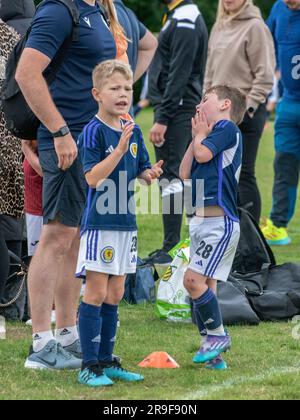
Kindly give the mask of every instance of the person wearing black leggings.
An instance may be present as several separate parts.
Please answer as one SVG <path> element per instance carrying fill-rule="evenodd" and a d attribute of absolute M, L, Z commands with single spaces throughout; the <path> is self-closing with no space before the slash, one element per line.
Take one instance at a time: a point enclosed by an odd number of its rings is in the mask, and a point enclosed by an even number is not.
<path fill-rule="evenodd" d="M 243 149 L 242 168 L 240 177 L 238 202 L 239 206 L 244 208 L 249 211 L 257 222 L 259 222 L 261 213 L 261 197 L 257 183 L 255 172 L 255 165 L 260 141 L 267 117 L 266 104 L 261 104 L 251 118 L 247 112 L 243 121 L 239 127 L 242 133 L 243 139 Z"/>

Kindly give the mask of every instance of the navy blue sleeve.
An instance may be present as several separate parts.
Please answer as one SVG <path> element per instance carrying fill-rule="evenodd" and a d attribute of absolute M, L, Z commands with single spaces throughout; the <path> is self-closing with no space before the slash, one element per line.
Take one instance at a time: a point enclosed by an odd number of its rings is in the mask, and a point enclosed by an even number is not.
<path fill-rule="evenodd" d="M 218 123 L 208 137 L 203 141 L 202 140 L 202 145 L 206 146 L 212 153 L 214 157 L 220 153 L 232 147 L 236 144 L 237 140 L 236 136 L 238 132 L 234 124 L 228 121 L 223 121 Z"/>
<path fill-rule="evenodd" d="M 103 146 L 102 147 L 103 141 L 100 128 L 94 128 L 90 126 L 84 127 L 84 129 L 78 141 L 79 152 L 83 168 L 85 174 L 93 169 L 92 168 L 102 161 L 104 159 Z"/>
<path fill-rule="evenodd" d="M 141 130 L 137 127 L 138 145 L 138 160 L 139 158 L 138 167 L 138 172 L 137 176 L 141 175 L 145 170 L 150 169 L 152 167 L 149 156 L 143 137 Z"/>
<path fill-rule="evenodd" d="M 72 17 L 66 6 L 60 3 L 49 2 L 40 7 L 34 19 L 28 41 L 27 40 L 26 47 L 31 48 L 39 51 L 47 56 L 52 60 L 64 41 L 71 35 L 73 27 Z"/>

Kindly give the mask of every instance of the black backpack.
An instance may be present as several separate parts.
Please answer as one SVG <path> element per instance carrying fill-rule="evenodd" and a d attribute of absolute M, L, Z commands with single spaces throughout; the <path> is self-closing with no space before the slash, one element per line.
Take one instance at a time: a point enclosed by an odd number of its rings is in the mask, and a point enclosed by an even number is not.
<path fill-rule="evenodd" d="M 273 253 L 266 241 L 258 225 L 250 213 L 246 210 L 239 208 L 240 222 L 241 234 L 237 250 L 232 269 L 233 272 L 246 273 L 260 271 L 262 266 L 265 264 L 272 266 L 276 266 L 276 261 Z"/>
<path fill-rule="evenodd" d="M 35 140 L 37 137 L 37 132 L 40 122 L 28 105 L 15 79 L 15 74 L 19 60 L 24 49 L 31 30 L 31 26 L 25 35 L 21 39 L 15 47 L 7 60 L 5 80 L 1 92 L 1 110 L 4 114 L 7 128 L 13 135 L 19 138 L 27 140 Z M 79 41 L 79 12 L 75 3 L 71 0 L 54 0 L 65 5 L 69 11 L 73 21 L 73 30 L 71 36 L 64 42 L 52 61 L 50 66 L 44 71 L 44 76 L 49 86 L 53 82 L 60 67 L 72 43 Z M 99 4 L 102 16 L 109 26 L 109 21 L 106 11 L 103 6 Z M 42 6 L 48 0 L 44 0 L 38 7 Z"/>

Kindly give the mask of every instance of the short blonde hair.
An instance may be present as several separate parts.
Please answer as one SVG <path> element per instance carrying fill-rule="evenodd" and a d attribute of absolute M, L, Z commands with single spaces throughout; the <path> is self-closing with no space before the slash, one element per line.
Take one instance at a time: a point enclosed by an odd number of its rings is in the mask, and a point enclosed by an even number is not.
<path fill-rule="evenodd" d="M 107 60 L 97 65 L 93 72 L 93 86 L 96 88 L 101 88 L 105 83 L 113 74 L 117 72 L 121 74 L 129 81 L 133 81 L 133 73 L 130 66 L 118 60 Z"/>

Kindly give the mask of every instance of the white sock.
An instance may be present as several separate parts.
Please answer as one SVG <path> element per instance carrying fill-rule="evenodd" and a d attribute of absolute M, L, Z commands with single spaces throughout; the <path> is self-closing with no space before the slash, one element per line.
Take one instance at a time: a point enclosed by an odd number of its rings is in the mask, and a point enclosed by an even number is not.
<path fill-rule="evenodd" d="M 41 332 L 36 333 L 32 335 L 33 339 L 33 350 L 34 352 L 38 352 L 42 350 L 49 342 L 49 341 L 54 340 L 53 332 L 50 329 L 49 331 Z"/>
<path fill-rule="evenodd" d="M 66 347 L 72 344 L 79 339 L 78 329 L 76 325 L 72 327 L 67 327 L 60 329 L 55 330 L 55 337 L 58 342 L 64 347 Z"/>
<path fill-rule="evenodd" d="M 224 328 L 224 327 L 222 324 L 220 327 L 214 330 L 207 330 L 207 334 L 209 335 L 216 336 L 225 336 L 226 334 Z"/>

